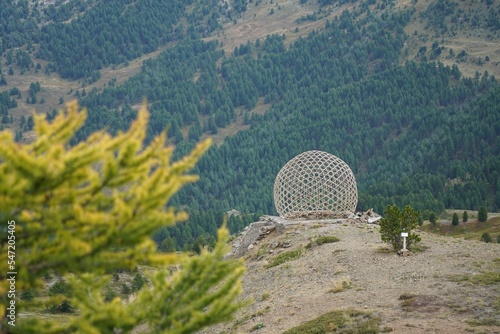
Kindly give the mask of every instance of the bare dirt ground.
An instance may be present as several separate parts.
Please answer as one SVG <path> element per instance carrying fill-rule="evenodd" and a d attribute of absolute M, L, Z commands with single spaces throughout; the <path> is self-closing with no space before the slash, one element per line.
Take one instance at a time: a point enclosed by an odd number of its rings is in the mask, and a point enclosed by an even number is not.
<path fill-rule="evenodd" d="M 232 323 L 211 329 L 205 333 L 257 333 L 266 334 L 279 333 L 333 310 L 352 308 L 372 312 L 382 319 L 382 326 L 394 333 L 500 333 L 500 283 L 486 284 L 479 283 L 485 272 L 498 276 L 500 269 L 500 244 L 491 244 L 475 241 L 457 239 L 420 232 L 422 250 L 407 257 L 401 257 L 392 252 L 385 243 L 381 242 L 378 226 L 359 223 L 300 225 L 289 227 L 280 235 L 275 232 L 264 239 L 245 256 L 244 298 L 253 300 L 252 304 L 240 312 Z M 340 241 L 310 248 L 298 259 L 270 268 L 264 266 L 278 253 L 305 246 L 312 239 L 321 235 L 336 236 Z M 271 255 L 269 245 L 277 241 L 289 241 L 293 246 L 287 249 L 276 247 Z M 260 329 L 256 329 L 256 324 L 262 324 Z"/>
<path fill-rule="evenodd" d="M 324 27 L 327 18 L 331 20 L 336 16 L 341 14 L 343 10 L 352 8 L 353 4 L 347 4 L 340 7 L 336 6 L 326 6 L 318 21 L 296 21 L 302 17 L 319 11 L 319 5 L 314 1 L 309 1 L 302 5 L 299 0 L 278 0 L 274 1 L 264 0 L 255 5 L 256 1 L 248 5 L 247 9 L 237 21 L 235 25 L 234 21 L 226 23 L 221 34 L 208 38 L 208 40 L 217 39 L 223 43 L 223 48 L 226 53 L 232 53 L 236 47 L 249 41 L 254 42 L 258 39 L 263 40 L 269 35 L 276 34 L 280 35 L 285 34 L 287 38 L 284 42 L 288 45 L 294 41 L 300 36 L 305 36 L 314 30 Z"/>

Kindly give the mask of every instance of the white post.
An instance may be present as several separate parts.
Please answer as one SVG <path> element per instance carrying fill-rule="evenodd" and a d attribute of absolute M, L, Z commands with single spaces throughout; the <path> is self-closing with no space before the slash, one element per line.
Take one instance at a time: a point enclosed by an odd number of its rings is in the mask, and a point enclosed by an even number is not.
<path fill-rule="evenodd" d="M 407 251 L 406 246 L 406 237 L 408 237 L 408 233 L 407 232 L 403 232 L 402 231 L 401 236 L 403 239 L 403 247 L 402 251 Z"/>

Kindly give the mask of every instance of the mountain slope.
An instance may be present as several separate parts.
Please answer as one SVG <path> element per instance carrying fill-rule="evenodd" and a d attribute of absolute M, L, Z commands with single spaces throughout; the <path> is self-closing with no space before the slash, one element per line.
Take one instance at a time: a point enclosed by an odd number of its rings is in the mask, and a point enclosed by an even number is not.
<path fill-rule="evenodd" d="M 245 257 L 247 272 L 244 278 L 244 298 L 254 300 L 250 307 L 241 311 L 232 323 L 212 329 L 205 333 L 279 333 L 331 311 L 349 309 L 371 312 L 382 321 L 380 330 L 395 333 L 469 333 L 473 332 L 494 333 L 500 331 L 499 302 L 500 257 L 498 259 L 498 245 L 438 236 L 420 231 L 422 239 L 420 250 L 407 257 L 399 257 L 389 250 L 387 245 L 381 242 L 377 225 L 368 225 L 360 223 L 324 224 L 317 222 L 287 227 L 283 234 L 274 232 L 259 242 Z M 284 253 L 302 249 L 302 257 L 268 268 L 273 259 Z M 314 240 L 326 236 L 336 236 L 340 241 L 314 246 Z M 277 246 L 286 243 L 292 246 L 288 248 Z M 313 241 L 312 248 L 305 247 Z"/>
<path fill-rule="evenodd" d="M 379 15 L 388 11 L 412 10 L 411 21 L 404 29 L 408 36 L 407 47 L 401 55 L 401 64 L 408 60 L 423 59 L 438 60 L 449 66 L 456 64 L 465 75 L 471 77 L 486 70 L 492 75 L 500 77 L 499 55 L 500 6 L 492 1 L 406 1 L 371 1 L 367 2 L 321 1 L 323 7 L 317 1 L 282 0 L 272 3 L 258 1 L 242 5 L 246 1 L 235 1 L 241 4 L 234 8 L 231 2 L 184 2 L 186 6 L 184 17 L 172 28 L 179 33 L 178 38 L 188 33 L 188 29 L 199 32 L 200 36 L 220 40 L 227 54 L 248 41 L 263 40 L 268 34 L 287 34 L 287 45 L 316 29 L 321 29 L 327 20 L 333 20 L 344 11 L 359 7 L 369 7 L 371 11 Z M 134 36 L 129 47 L 122 43 L 112 47 L 124 51 L 101 57 L 99 66 L 83 68 L 81 60 L 89 61 L 85 51 L 78 55 L 80 62 L 69 54 L 64 61 L 74 62 L 79 71 L 89 77 L 82 82 L 62 79 L 58 73 L 51 73 L 59 67 L 65 71 L 71 70 L 50 60 L 63 55 L 55 46 L 63 40 L 53 43 L 48 40 L 57 37 L 49 32 L 56 32 L 76 19 L 83 18 L 65 31 L 69 41 L 80 39 L 88 42 L 87 50 L 93 49 L 92 54 L 104 54 L 118 37 L 106 32 L 112 23 L 114 32 L 126 31 L 128 36 L 140 22 L 130 26 L 121 14 L 133 15 L 135 9 L 138 17 L 155 9 L 147 5 L 137 6 L 139 2 L 127 1 L 127 11 L 115 7 L 120 4 L 108 1 L 68 0 L 64 1 L 36 2 L 6 0 L 1 3 L 0 48 L 4 65 L 1 69 L 8 84 L 1 89 L 9 90 L 15 87 L 21 90 L 23 98 L 18 101 L 19 108 L 13 110 L 14 120 L 13 128 L 18 130 L 20 115 L 27 117 L 34 107 L 37 112 L 48 112 L 55 108 L 60 108 L 58 101 L 70 99 L 82 87 L 103 89 L 110 81 L 122 82 L 137 72 L 144 57 L 156 57 L 156 51 L 137 58 L 141 52 L 132 44 L 138 41 Z M 43 97 L 44 103 L 33 105 L 24 101 L 29 92 L 30 82 L 40 82 L 43 88 L 38 97 L 38 104 Z M 104 44 L 95 44 L 94 35 L 81 29 L 85 19 L 92 19 L 94 28 L 112 38 L 103 37 Z M 10 49 L 16 55 L 19 49 L 25 61 L 8 61 Z M 160 40 L 145 47 L 162 50 L 169 45 Z M 112 16 L 107 20 L 102 20 L 99 11 Z M 88 34 L 78 38 L 76 33 L 71 36 L 71 31 Z M 146 25 L 152 26 L 152 22 L 147 20 Z M 426 52 L 419 52 L 425 46 Z M 114 66 L 106 66 L 110 61 Z M 8 74 L 12 67 L 13 75 Z M 272 8 L 275 14 L 269 14 Z"/>
<path fill-rule="evenodd" d="M 122 16 L 143 9 L 139 16 L 155 8 L 143 0 L 122 5 L 116 2 L 92 2 L 78 15 L 74 1 L 56 3 L 55 9 L 71 6 L 70 17 L 46 14 L 36 21 L 42 28 L 31 35 L 8 34 L 3 30 L 2 47 L 8 41 L 21 48 L 5 50 L 3 57 L 10 64 L 2 68 L 7 85 L 2 86 L 2 126 L 14 129 L 19 140 L 29 140 L 31 123 L 26 114 L 34 105 L 53 118 L 54 111 L 43 109 L 76 97 L 90 111 L 86 125 L 76 136 L 74 143 L 99 129 L 115 132 L 125 129 L 136 114 L 135 107 L 147 96 L 151 113 L 148 141 L 169 126 L 170 142 L 177 144 L 176 156 L 183 155 L 197 140 L 217 135 L 219 147 L 213 148 L 199 164 L 200 182 L 183 190 L 172 204 L 188 209 L 191 215 L 189 223 L 161 232 L 154 238 L 160 246 L 167 238 L 173 238 L 178 249 L 191 247 L 200 236 L 202 243 L 214 234 L 225 212 L 233 208 L 243 212 L 244 218 L 232 218 L 228 224 L 235 232 L 261 213 L 274 213 L 272 188 L 275 175 L 288 160 L 305 150 L 320 149 L 334 154 L 347 162 L 356 174 L 359 192 L 359 211 L 372 207 L 381 213 L 387 204 L 411 205 L 417 209 L 441 212 L 445 208 L 476 209 L 483 205 L 494 211 L 500 206 L 499 144 L 499 85 L 491 73 L 479 73 L 472 78 L 464 78 L 457 65 L 447 66 L 440 60 L 467 66 L 467 55 L 456 49 L 452 55 L 443 43 L 466 34 L 485 32 L 487 40 L 495 41 L 497 5 L 492 3 L 455 3 L 437 0 L 429 3 L 380 1 L 280 1 L 275 3 L 235 1 L 216 7 L 197 1 L 185 3 L 184 14 L 164 26 L 157 19 L 152 25 L 161 31 L 166 28 L 176 39 L 166 45 L 154 38 L 156 29 L 144 29 L 144 22 L 124 23 Z M 65 38 L 88 39 L 84 48 L 95 55 L 110 55 L 103 62 L 116 64 L 115 68 L 99 70 L 96 56 L 87 61 L 90 76 L 78 82 L 60 81 L 56 74 L 58 59 L 32 66 L 28 62 L 38 51 L 47 49 L 36 37 L 45 37 L 67 24 Z M 155 47 L 163 50 L 128 62 L 126 54 L 115 62 L 111 54 L 128 38 L 145 50 L 134 50 L 132 58 Z M 113 23 L 129 34 L 92 39 L 89 32 L 102 30 L 105 37 Z M 30 21 L 36 10 L 23 2 L 18 23 Z M 90 17 L 107 18 L 87 31 L 81 27 Z M 489 67 L 496 59 L 493 54 L 482 66 Z M 489 20 L 477 23 L 473 18 L 481 14 Z M 145 40 L 143 45 L 136 38 L 142 30 Z M 29 44 L 22 38 L 32 38 L 35 43 Z M 16 90 L 12 83 L 24 85 Z"/>

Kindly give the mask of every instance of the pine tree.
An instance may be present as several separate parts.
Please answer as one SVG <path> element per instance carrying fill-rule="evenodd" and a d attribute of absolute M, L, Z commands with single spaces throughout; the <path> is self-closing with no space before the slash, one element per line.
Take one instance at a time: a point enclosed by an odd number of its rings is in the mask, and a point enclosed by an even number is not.
<path fill-rule="evenodd" d="M 418 225 L 421 226 L 423 225 L 424 221 L 423 217 L 420 215 L 419 214 L 418 221 Z"/>
<path fill-rule="evenodd" d="M 87 114 L 85 109 L 79 112 L 77 102 L 70 102 L 65 113 L 61 112 L 50 124 L 42 114 L 34 117 L 36 140 L 29 144 L 20 145 L 13 140 L 13 135 L 6 131 L 0 133 L 0 213 L 7 221 L 9 240 L 16 240 L 15 264 L 8 268 L 8 261 L 0 262 L 0 330 L 7 328 L 23 333 L 75 332 L 86 333 L 129 333 L 140 324 L 146 324 L 154 333 L 192 333 L 206 326 L 226 320 L 243 304 L 234 301 L 241 291 L 240 279 L 244 270 L 241 262 L 223 260 L 228 232 L 225 226 L 218 231 L 219 240 L 212 253 L 204 250 L 197 256 L 158 253 L 150 236 L 161 227 L 172 225 L 187 218 L 186 214 L 166 207 L 166 203 L 185 184 L 196 181 L 196 176 L 187 174 L 210 145 L 208 141 L 199 144 L 189 155 L 178 161 L 171 163 L 173 148 L 165 146 L 166 134 L 162 133 L 148 147 L 143 147 L 149 115 L 144 105 L 128 131 L 113 137 L 103 132 L 94 133 L 86 140 L 73 147 L 67 143 L 84 122 Z M 75 309 L 67 322 L 54 321 L 50 317 L 16 318 L 15 327 L 11 327 L 12 315 L 6 308 L 11 299 L 5 273 L 16 271 L 16 293 L 44 288 L 42 277 L 54 276 L 63 279 L 72 291 L 71 295 L 63 297 L 67 306 Z M 141 289 L 134 300 L 125 303 L 118 297 L 106 303 L 103 293 L 105 286 L 111 279 L 111 274 L 118 269 L 133 270 L 139 264 L 158 267 L 148 278 L 148 288 Z M 58 302 L 61 307 L 61 296 L 49 296 L 45 303 Z M 16 304 L 16 314 L 22 311 L 25 302 Z M 7 255 L 8 244 L 2 241 L 2 252 Z M 177 269 L 172 275 L 172 265 Z"/>
<path fill-rule="evenodd" d="M 488 217 L 488 213 L 486 208 L 484 206 L 480 207 L 480 208 L 478 212 L 478 220 L 481 222 L 486 222 Z"/>
<path fill-rule="evenodd" d="M 401 235 L 402 232 L 407 232 L 408 236 L 406 239 L 408 248 L 420 241 L 420 236 L 419 236 L 411 231 L 416 228 L 418 221 L 418 217 L 420 213 L 407 205 L 401 211 L 397 205 L 392 206 L 388 205 L 384 211 L 384 217 L 380 221 L 380 232 L 382 241 L 386 242 L 392 245 L 395 250 L 402 249 L 403 243 Z"/>
<path fill-rule="evenodd" d="M 452 225 L 456 226 L 457 225 L 459 224 L 459 218 L 457 213 L 454 213 L 452 219 Z"/>
<path fill-rule="evenodd" d="M 463 222 L 467 222 L 468 220 L 468 213 L 469 212 L 465 211 L 464 210 L 462 220 Z"/>
<path fill-rule="evenodd" d="M 170 237 L 166 237 L 162 242 L 159 248 L 159 251 L 162 252 L 174 252 L 176 251 L 176 247 L 174 239 Z"/>
<path fill-rule="evenodd" d="M 436 213 L 432 212 L 429 215 L 429 219 L 430 223 L 434 226 L 436 226 L 437 221 L 437 217 Z"/>
<path fill-rule="evenodd" d="M 134 277 L 132 284 L 132 288 L 135 292 L 143 288 L 142 287 L 146 284 L 146 281 L 144 277 L 139 273 L 137 273 Z"/>

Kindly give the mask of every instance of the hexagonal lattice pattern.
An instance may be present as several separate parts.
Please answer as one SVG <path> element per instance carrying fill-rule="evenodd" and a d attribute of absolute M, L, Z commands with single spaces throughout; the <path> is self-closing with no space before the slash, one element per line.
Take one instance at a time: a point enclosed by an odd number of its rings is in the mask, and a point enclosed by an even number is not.
<path fill-rule="evenodd" d="M 331 154 L 321 151 L 308 151 L 298 155 L 285 164 L 276 177 L 274 188 L 274 199 L 276 210 L 282 218 L 290 219 L 314 217 L 321 218 L 337 217 L 347 212 L 354 213 L 357 203 L 358 197 L 356 183 L 353 172 L 344 161 Z"/>

